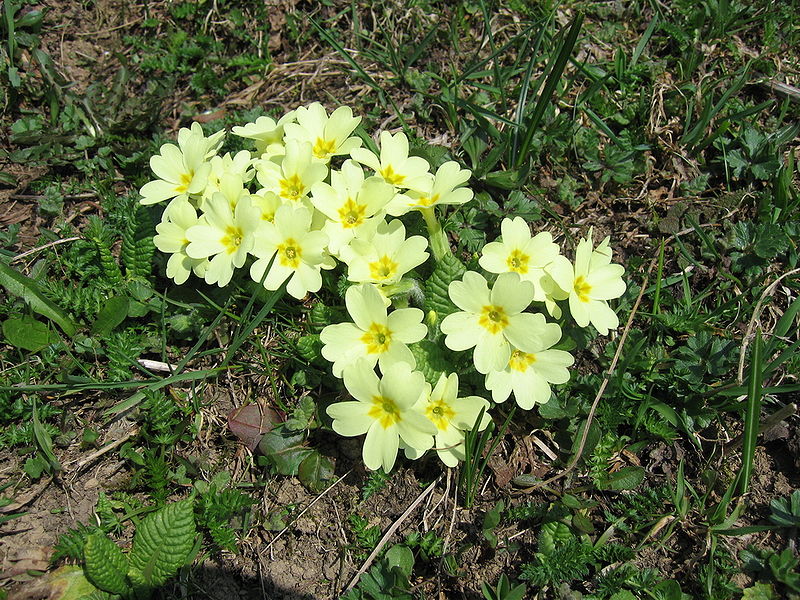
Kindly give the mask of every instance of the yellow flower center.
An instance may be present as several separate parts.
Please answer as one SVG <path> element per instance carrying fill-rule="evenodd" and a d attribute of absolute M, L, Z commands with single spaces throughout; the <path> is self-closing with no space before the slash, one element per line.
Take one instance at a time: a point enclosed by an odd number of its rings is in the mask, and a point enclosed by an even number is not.
<path fill-rule="evenodd" d="M 528 271 L 528 264 L 530 259 L 529 255 L 523 253 L 519 250 L 515 248 L 509 255 L 507 259 L 507 265 L 510 270 L 519 274 L 526 274 Z"/>
<path fill-rule="evenodd" d="M 322 138 L 317 138 L 315 144 L 312 149 L 313 154 L 320 159 L 326 159 L 336 151 L 336 139 L 326 140 Z"/>
<path fill-rule="evenodd" d="M 531 353 L 526 353 L 520 350 L 514 350 L 511 355 L 508 365 L 510 369 L 521 372 L 525 372 L 529 366 L 536 362 L 536 355 Z"/>
<path fill-rule="evenodd" d="M 370 274 L 373 280 L 384 280 L 392 278 L 395 274 L 399 264 L 392 260 L 388 255 L 384 255 L 377 261 L 369 263 Z"/>
<path fill-rule="evenodd" d="M 372 399 L 372 406 L 368 412 L 368 416 L 378 421 L 383 428 L 385 429 L 397 423 L 401 420 L 400 412 L 392 399 L 381 396 L 374 396 Z"/>
<path fill-rule="evenodd" d="M 574 284 L 574 289 L 575 293 L 580 301 L 586 303 L 590 302 L 590 295 L 592 288 L 590 284 L 589 285 L 582 274 L 575 279 Z"/>
<path fill-rule="evenodd" d="M 225 248 L 226 254 L 232 254 L 236 252 L 241 244 L 243 237 L 243 232 L 239 227 L 229 226 L 226 229 L 225 234 L 220 241 Z"/>
<path fill-rule="evenodd" d="M 440 194 L 437 193 L 432 196 L 423 196 L 417 199 L 417 206 L 428 207 L 435 205 L 440 199 Z"/>
<path fill-rule="evenodd" d="M 503 308 L 495 305 L 487 305 L 482 308 L 479 318 L 479 324 L 492 334 L 496 334 L 500 332 L 508 326 L 508 318 Z"/>
<path fill-rule="evenodd" d="M 391 342 L 391 332 L 386 326 L 373 322 L 367 331 L 359 339 L 366 345 L 368 354 L 378 354 L 386 352 Z"/>
<path fill-rule="evenodd" d="M 380 174 L 387 183 L 394 185 L 398 185 L 402 183 L 406 176 L 395 172 L 391 164 L 389 164 L 384 168 L 380 170 Z"/>
<path fill-rule="evenodd" d="M 296 174 L 294 174 L 289 177 L 280 180 L 279 184 L 281 189 L 280 194 L 283 197 L 295 202 L 304 195 L 305 187 L 301 178 Z"/>
<path fill-rule="evenodd" d="M 455 412 L 443 398 L 439 400 L 430 402 L 425 411 L 426 415 L 430 421 L 434 423 L 439 430 L 443 430 L 447 429 L 450 423 L 451 419 L 455 416 Z"/>
<path fill-rule="evenodd" d="M 187 192 L 190 185 L 194 176 L 194 171 L 190 170 L 190 171 L 186 173 L 182 173 L 180 176 L 180 184 L 174 189 L 179 193 L 183 193 Z"/>
<path fill-rule="evenodd" d="M 344 228 L 352 228 L 360 225 L 365 221 L 366 205 L 358 204 L 349 197 L 347 201 L 338 211 L 340 222 Z"/>
<path fill-rule="evenodd" d="M 277 247 L 279 261 L 283 266 L 287 266 L 293 269 L 297 269 L 301 262 L 302 254 L 302 250 L 294 239 L 289 238 Z"/>

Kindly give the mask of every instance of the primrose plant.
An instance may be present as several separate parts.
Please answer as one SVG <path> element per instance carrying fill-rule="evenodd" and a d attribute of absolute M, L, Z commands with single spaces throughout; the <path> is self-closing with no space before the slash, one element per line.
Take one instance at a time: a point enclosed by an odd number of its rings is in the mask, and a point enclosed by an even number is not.
<path fill-rule="evenodd" d="M 220 287 L 228 285 L 237 269 L 247 268 L 252 279 L 270 291 L 282 288 L 297 300 L 322 289 L 322 272 L 343 265 L 349 285 L 343 300 L 352 322 L 330 324 L 321 331 L 322 356 L 332 363 L 332 376 L 341 378 L 352 399 L 327 407 L 334 431 L 344 436 L 364 436 L 363 459 L 368 469 L 390 471 L 400 450 L 413 460 L 434 449 L 445 466 L 456 466 L 464 457 L 464 432 L 489 425 L 491 405 L 513 398 L 526 411 L 551 399 L 551 386 L 567 382 L 574 359 L 568 352 L 554 348 L 562 338 L 563 305 L 580 328 L 591 325 L 605 336 L 620 323 L 608 301 L 624 294 L 623 266 L 613 263 L 608 237 L 594 248 L 591 232 L 578 243 L 574 263 L 564 256 L 547 231 L 532 235 L 529 224 L 520 217 L 501 221 L 501 238 L 485 245 L 478 262 L 485 274 L 466 270 L 454 256 L 435 212 L 471 201 L 474 193 L 466 185 L 472 173 L 451 160 L 433 170 L 424 158 L 410 155 L 408 139 L 403 133 L 380 132 L 378 154 L 366 149 L 353 133 L 360 121 L 347 106 L 329 113 L 317 102 L 291 111 L 276 121 L 265 116 L 232 130 L 233 135 L 252 140 L 253 150 L 221 154 L 224 131 L 206 137 L 198 124 L 180 130 L 176 144 L 165 144 L 149 162 L 157 178 L 141 187 L 141 204 L 167 203 L 153 243 L 168 255 L 167 276 L 182 285 L 193 275 Z M 416 268 L 432 270 L 455 263 L 461 268 L 449 281 L 447 302 L 456 309 L 440 319 L 434 311 L 409 306 L 413 301 L 426 308 Z M 456 363 L 460 353 L 471 350 L 475 373 L 483 378 L 487 398 L 460 394 Z M 426 342 L 433 344 L 440 364 L 451 365 L 433 377 L 423 372 L 416 347 Z M 403 217 L 414 211 L 421 213 L 428 235 L 408 235 Z"/>

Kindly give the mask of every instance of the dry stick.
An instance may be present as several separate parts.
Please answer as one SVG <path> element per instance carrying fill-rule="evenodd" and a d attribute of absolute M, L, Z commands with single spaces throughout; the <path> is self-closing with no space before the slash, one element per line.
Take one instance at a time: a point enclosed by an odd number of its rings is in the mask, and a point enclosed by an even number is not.
<path fill-rule="evenodd" d="M 60 239 L 32 249 L 15 256 L 15 257 L 11 259 L 11 263 L 18 261 L 30 255 L 54 246 L 82 239 L 82 238 L 78 236 L 66 238 L 64 239 Z"/>
<path fill-rule="evenodd" d="M 73 462 L 77 462 L 73 470 L 76 474 L 88 465 L 108 452 L 118 447 L 127 441 L 132 437 L 138 434 L 138 428 L 127 433 L 120 438 L 102 447 L 90 455 L 78 461 L 71 461 Z M 65 466 L 71 464 L 69 461 Z"/>
<path fill-rule="evenodd" d="M 441 477 L 441 475 L 424 490 L 420 494 L 404 512 L 387 530 L 365 562 L 352 579 L 345 591 L 345 593 L 351 590 L 357 583 L 361 575 L 365 573 L 384 546 L 403 522 L 413 511 L 433 490 Z"/>
<path fill-rule="evenodd" d="M 746 350 L 753 335 L 753 331 L 757 320 L 760 315 L 762 309 L 761 307 L 767 296 L 772 295 L 779 282 L 785 278 L 794 274 L 800 273 L 800 268 L 797 268 L 782 275 L 765 288 L 760 297 L 753 312 L 746 331 L 741 348 L 737 376 L 737 380 L 740 385 L 744 382 L 744 366 L 746 354 Z"/>
<path fill-rule="evenodd" d="M 599 388 L 595 398 L 591 406 L 576 454 L 566 468 L 561 472 L 546 480 L 537 483 L 523 490 L 525 492 L 530 492 L 536 489 L 547 486 L 565 476 L 575 468 L 582 455 L 596 409 L 603 395 L 611 376 L 614 372 L 620 355 L 635 316 L 646 289 L 648 281 L 657 260 L 653 258 L 644 279 L 639 294 L 632 308 L 610 366 Z"/>
<path fill-rule="evenodd" d="M 275 542 L 282 537 L 295 522 L 300 518 L 315 504 L 352 472 L 352 469 L 350 469 L 321 493 L 312 501 L 285 527 L 267 544 L 265 550 L 269 550 Z"/>

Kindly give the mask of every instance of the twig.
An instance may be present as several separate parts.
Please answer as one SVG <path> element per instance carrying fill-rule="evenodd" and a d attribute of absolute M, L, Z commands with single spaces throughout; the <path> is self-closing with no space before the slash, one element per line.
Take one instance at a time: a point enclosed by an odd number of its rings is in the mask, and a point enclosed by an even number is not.
<path fill-rule="evenodd" d="M 269 550 L 275 542 L 283 536 L 289 528 L 311 508 L 315 504 L 328 493 L 331 489 L 337 485 L 352 472 L 352 468 L 343 475 L 322 492 L 312 501 L 288 524 L 267 544 L 265 550 Z"/>
<path fill-rule="evenodd" d="M 345 591 L 346 592 L 354 588 L 360 578 L 369 568 L 376 557 L 388 541 L 404 521 L 414 510 L 433 490 L 441 477 L 441 475 L 424 490 L 419 495 L 397 520 L 390 526 L 360 569 L 353 577 Z"/>
<path fill-rule="evenodd" d="M 76 473 L 108 452 L 118 447 L 134 436 L 138 433 L 138 429 L 134 429 L 121 437 L 102 447 L 90 455 L 78 461 L 73 470 Z"/>
<path fill-rule="evenodd" d="M 30 255 L 54 246 L 82 239 L 81 237 L 77 236 L 71 237 L 53 241 L 41 246 L 32 249 L 15 256 L 15 257 L 11 259 L 11 263 L 18 261 Z"/>
<path fill-rule="evenodd" d="M 97 193 L 93 192 L 83 192 L 85 193 L 73 194 L 66 194 L 61 197 L 66 200 L 84 200 L 97 197 Z M 47 197 L 46 195 L 38 194 L 12 194 L 9 199 L 20 200 L 41 200 Z"/>
<path fill-rule="evenodd" d="M 117 26 L 112 27 L 91 32 L 72 32 L 73 35 L 80 36 L 96 36 L 108 33 L 116 30 L 125 28 L 138 23 L 138 22 L 143 21 L 141 17 L 137 18 Z"/>

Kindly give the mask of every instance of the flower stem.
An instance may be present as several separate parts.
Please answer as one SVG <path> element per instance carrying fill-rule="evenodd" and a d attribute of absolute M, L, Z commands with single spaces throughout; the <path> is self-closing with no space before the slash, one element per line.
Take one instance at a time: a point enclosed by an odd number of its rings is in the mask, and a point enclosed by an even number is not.
<path fill-rule="evenodd" d="M 446 255 L 452 254 L 447 238 L 439 222 L 436 217 L 434 207 L 422 207 L 420 210 L 427 226 L 429 237 L 429 242 L 434 258 L 438 263 Z"/>

